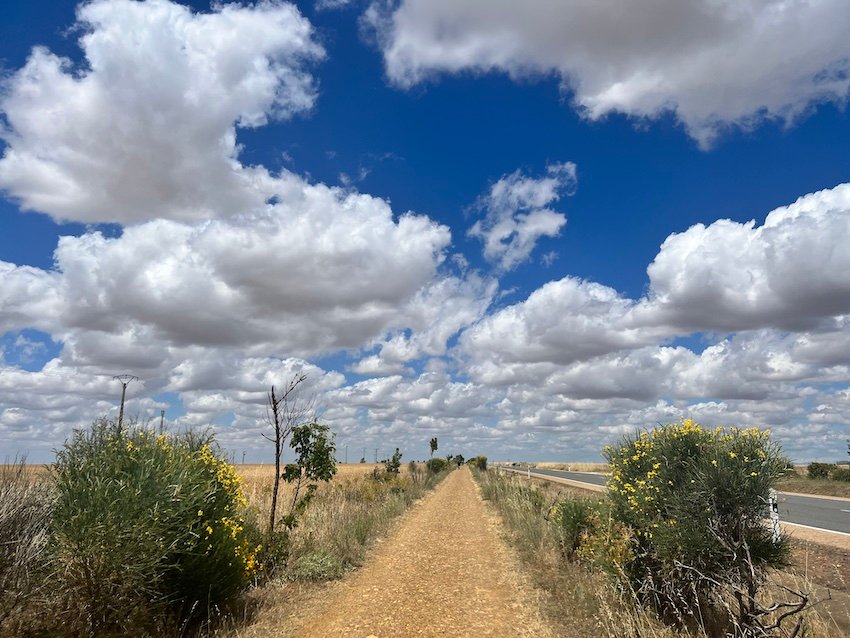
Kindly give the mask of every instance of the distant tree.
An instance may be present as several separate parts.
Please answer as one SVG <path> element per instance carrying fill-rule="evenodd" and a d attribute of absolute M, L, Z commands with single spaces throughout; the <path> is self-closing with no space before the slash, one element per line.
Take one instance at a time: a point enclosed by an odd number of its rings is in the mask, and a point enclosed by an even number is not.
<path fill-rule="evenodd" d="M 430 453 L 432 458 L 434 453 L 438 448 L 438 441 L 437 437 L 433 437 L 430 441 Z"/>
<path fill-rule="evenodd" d="M 360 463 L 365 465 L 366 461 L 365 457 L 361 457 Z"/>
<path fill-rule="evenodd" d="M 454 457 L 454 461 L 457 465 L 459 468 L 465 461 L 463 455 L 459 454 Z"/>
<path fill-rule="evenodd" d="M 391 458 L 383 461 L 387 473 L 399 474 L 401 462 L 402 454 L 398 448 L 396 448 L 395 452 Z"/>

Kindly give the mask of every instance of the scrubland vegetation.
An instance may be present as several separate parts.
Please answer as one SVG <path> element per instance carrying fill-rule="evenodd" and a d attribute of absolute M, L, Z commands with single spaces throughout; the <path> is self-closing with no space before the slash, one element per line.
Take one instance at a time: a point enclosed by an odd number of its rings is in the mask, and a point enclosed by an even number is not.
<path fill-rule="evenodd" d="M 21 462 L 3 467 L 0 482 L 0 636 L 203 636 L 232 632 L 251 615 L 246 601 L 255 606 L 262 597 L 245 595 L 271 581 L 314 581 L 336 578 L 361 562 L 370 543 L 396 517 L 444 476 L 412 463 L 407 472 L 387 472 L 385 467 L 357 466 L 357 471 L 344 471 L 332 481 L 312 481 L 318 475 L 309 468 L 328 461 L 321 447 L 307 444 L 323 431 L 315 428 L 294 438 L 298 461 L 283 468 L 285 481 L 280 490 L 281 516 L 272 530 L 266 529 L 275 478 L 274 466 L 253 466 L 243 476 L 226 460 L 211 435 L 159 435 L 148 429 L 102 420 L 76 433 L 57 455 L 55 466 L 37 473 Z"/>
<path fill-rule="evenodd" d="M 769 489 L 783 476 L 788 462 L 766 433 L 753 430 L 705 430 L 689 420 L 623 439 L 619 444 L 604 451 L 612 473 L 606 497 L 585 495 L 580 491 L 538 487 L 517 476 L 502 477 L 491 472 L 477 474 L 484 494 L 500 512 L 539 587 L 550 592 L 552 614 L 571 636 L 598 635 L 601 628 L 606 636 L 731 636 L 752 638 L 845 635 L 846 620 L 818 615 L 809 584 L 797 582 L 781 570 L 789 563 L 788 539 L 776 537 L 763 517 Z"/>
<path fill-rule="evenodd" d="M 808 464 L 805 468 L 790 469 L 778 484 L 778 489 L 784 491 L 808 494 L 823 495 L 850 498 L 850 469 L 831 463 L 815 463 Z"/>
<path fill-rule="evenodd" d="M 212 636 L 235 637 L 260 609 L 281 609 L 280 596 L 340 576 L 362 563 L 373 539 L 387 531 L 392 521 L 454 468 L 465 462 L 476 474 L 484 496 L 499 510 L 536 586 L 548 593 L 548 610 L 554 623 L 568 636 L 688 636 L 752 638 L 829 638 L 848 634 L 849 611 L 814 603 L 830 595 L 783 571 L 789 562 L 789 540 L 775 534 L 762 517 L 769 489 L 789 479 L 788 462 L 766 433 L 755 430 L 706 430 L 688 420 L 628 437 L 604 451 L 610 473 L 609 492 L 603 497 L 571 488 L 544 486 L 488 470 L 487 457 L 435 456 L 426 463 L 403 462 L 400 449 L 382 463 L 336 467 L 333 438 L 326 427 L 307 422 L 287 429 L 296 461 L 283 465 L 233 467 L 210 436 L 195 433 L 158 435 L 147 428 L 101 420 L 75 434 L 58 453 L 55 465 L 39 472 L 19 461 L 0 470 L 0 636 Z M 798 480 L 842 482 L 840 470 L 828 467 L 824 478 Z M 297 603 L 285 602 L 286 613 L 297 613 Z"/>

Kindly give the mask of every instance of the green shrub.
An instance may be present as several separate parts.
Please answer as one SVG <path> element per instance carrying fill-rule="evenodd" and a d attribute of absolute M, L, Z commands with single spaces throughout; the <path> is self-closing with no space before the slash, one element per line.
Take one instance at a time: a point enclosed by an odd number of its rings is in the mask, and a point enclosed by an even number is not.
<path fill-rule="evenodd" d="M 836 464 L 813 462 L 808 465 L 807 470 L 807 474 L 810 479 L 828 479 L 833 472 L 838 469 Z"/>
<path fill-rule="evenodd" d="M 426 466 L 429 471 L 434 474 L 438 473 L 446 469 L 448 465 L 447 460 L 437 457 L 439 458 L 432 458 L 426 461 Z"/>
<path fill-rule="evenodd" d="M 596 517 L 600 510 L 600 503 L 586 499 L 574 498 L 567 498 L 558 501 L 550 511 L 550 521 L 556 538 L 565 556 L 569 559 L 574 559 L 582 542 L 593 530 Z"/>
<path fill-rule="evenodd" d="M 382 463 L 384 464 L 386 473 L 389 474 L 399 474 L 401 462 L 402 454 L 397 447 L 392 457 L 388 459 L 383 460 Z"/>
<path fill-rule="evenodd" d="M 789 548 L 784 537 L 773 543 L 772 533 L 763 518 L 769 491 L 784 471 L 784 460 L 777 445 L 770 442 L 769 433 L 756 430 L 718 429 L 710 432 L 687 420 L 623 439 L 618 446 L 603 451 L 612 468 L 608 492 L 614 518 L 631 529 L 633 555 L 622 567 L 623 578 L 639 598 L 654 605 L 664 615 L 683 622 L 689 617 L 724 618 L 739 628 L 754 628 L 760 623 L 756 596 L 767 568 L 786 564 Z M 737 608 L 731 609 L 729 600 L 737 600 Z"/>
<path fill-rule="evenodd" d="M 468 460 L 467 463 L 473 467 L 483 471 L 487 469 L 487 456 L 477 456 Z"/>
<path fill-rule="evenodd" d="M 49 527 L 51 518 L 52 496 L 44 480 L 27 472 L 26 462 L 22 459 L 10 465 L 0 465 L 0 628 L 6 628 L 14 636 L 15 628 L 9 628 L 17 611 L 25 607 L 35 594 L 44 586 L 49 565 Z"/>
<path fill-rule="evenodd" d="M 306 554 L 298 558 L 295 562 L 290 573 L 288 575 L 291 580 L 311 581 L 319 581 L 330 580 L 338 578 L 343 574 L 344 570 L 342 565 L 336 557 L 324 550 L 320 549 Z"/>
<path fill-rule="evenodd" d="M 837 481 L 846 482 L 850 482 L 850 469 L 844 468 L 838 468 L 832 472 L 831 479 Z"/>
<path fill-rule="evenodd" d="M 493 503 L 502 514 L 509 528 L 514 531 L 521 541 L 519 545 L 526 548 L 539 548 L 550 538 L 547 526 L 543 524 L 544 517 L 549 509 L 546 496 L 534 485 L 515 477 L 501 477 L 493 473 L 478 470 L 477 466 L 470 460 L 474 476 L 479 483 L 483 498 Z"/>
<path fill-rule="evenodd" d="M 249 541 L 260 534 L 244 519 L 245 503 L 237 473 L 211 446 L 211 442 L 193 435 L 169 436 L 134 427 L 119 429 L 114 422 L 100 420 L 87 430 L 78 430 L 58 453 L 53 475 L 57 495 L 53 527 L 61 584 L 68 599 L 77 605 L 70 615 L 80 620 L 80 632 L 103 635 L 161 631 L 164 618 L 189 620 L 194 611 L 202 612 L 226 604 L 249 582 L 257 567 L 255 558 L 258 548 Z"/>

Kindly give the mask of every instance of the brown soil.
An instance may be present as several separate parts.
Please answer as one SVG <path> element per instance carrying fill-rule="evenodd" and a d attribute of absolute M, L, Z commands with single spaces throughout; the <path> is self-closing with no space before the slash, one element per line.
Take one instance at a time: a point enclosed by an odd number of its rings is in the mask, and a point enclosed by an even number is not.
<path fill-rule="evenodd" d="M 286 634 L 312 638 L 414 636 L 475 636 L 547 638 L 554 635 L 542 619 L 539 607 L 539 593 L 524 580 L 515 556 L 502 539 L 500 525 L 483 502 L 467 467 L 450 474 L 437 489 L 414 507 L 391 536 L 377 547 L 367 565 L 345 579 L 328 587 L 321 599 L 301 607 L 297 623 L 290 615 Z M 283 635 L 281 625 L 274 626 L 259 619 L 246 633 L 268 636 Z"/>
<path fill-rule="evenodd" d="M 792 537 L 792 562 L 791 571 L 814 583 L 831 589 L 850 593 L 850 553 L 848 549 Z"/>

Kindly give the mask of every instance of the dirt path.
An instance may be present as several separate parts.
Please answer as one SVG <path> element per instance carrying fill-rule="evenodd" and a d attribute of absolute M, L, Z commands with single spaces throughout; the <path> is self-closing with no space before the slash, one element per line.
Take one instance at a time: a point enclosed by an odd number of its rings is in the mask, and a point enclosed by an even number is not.
<path fill-rule="evenodd" d="M 410 511 L 392 536 L 381 545 L 362 569 L 331 587 L 323 606 L 316 610 L 295 635 L 312 638 L 353 638 L 403 636 L 475 636 L 548 638 L 553 635 L 540 616 L 535 598 L 538 594 L 523 581 L 513 554 L 500 537 L 498 524 L 481 499 L 468 469 L 464 468 L 450 474 L 438 488 Z"/>

